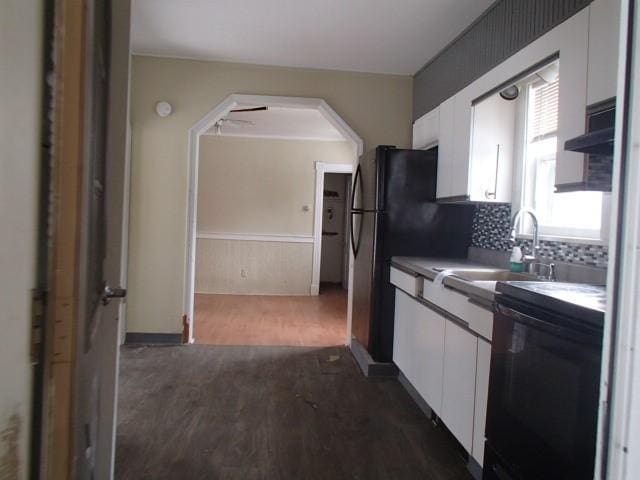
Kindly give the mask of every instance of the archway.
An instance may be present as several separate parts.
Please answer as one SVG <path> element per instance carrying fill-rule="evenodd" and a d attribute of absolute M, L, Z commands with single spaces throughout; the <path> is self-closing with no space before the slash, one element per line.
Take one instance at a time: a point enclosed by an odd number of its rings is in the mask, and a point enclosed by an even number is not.
<path fill-rule="evenodd" d="M 194 342 L 194 305 L 197 223 L 197 210 L 199 147 L 200 137 L 218 121 L 235 108 L 244 105 L 264 105 L 268 107 L 311 109 L 315 109 L 334 127 L 342 134 L 345 139 L 353 144 L 358 157 L 363 153 L 363 142 L 361 138 L 323 99 L 317 98 L 233 94 L 212 109 L 189 130 L 188 156 L 189 160 L 188 173 L 187 242 L 185 269 L 185 288 L 183 306 L 184 314 L 188 322 L 190 343 Z M 347 316 L 347 331 L 350 331 L 352 298 L 351 289 L 349 289 Z M 314 250 L 314 258 L 319 257 Z M 349 343 L 350 339 L 346 338 L 345 343 Z M 349 276 L 351 284 L 351 272 Z"/>

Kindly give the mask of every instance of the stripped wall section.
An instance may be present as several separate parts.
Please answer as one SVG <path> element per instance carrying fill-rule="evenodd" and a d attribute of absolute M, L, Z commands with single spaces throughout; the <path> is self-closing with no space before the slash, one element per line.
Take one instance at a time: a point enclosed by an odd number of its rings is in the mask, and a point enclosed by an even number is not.
<path fill-rule="evenodd" d="M 413 119 L 419 118 L 530 43 L 590 4 L 592 0 L 498 0 L 462 34 L 428 63 L 414 76 L 413 91 Z"/>

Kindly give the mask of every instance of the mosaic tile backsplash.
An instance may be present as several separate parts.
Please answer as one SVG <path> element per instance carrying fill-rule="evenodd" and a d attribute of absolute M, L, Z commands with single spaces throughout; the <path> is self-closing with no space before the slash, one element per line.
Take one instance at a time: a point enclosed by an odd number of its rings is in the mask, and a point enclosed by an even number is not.
<path fill-rule="evenodd" d="M 472 233 L 472 246 L 480 248 L 503 251 L 510 251 L 513 246 L 509 240 L 511 216 L 511 206 L 507 204 L 478 204 L 474 215 Z M 540 240 L 540 256 L 550 260 L 586 265 L 605 268 L 608 261 L 608 248 L 605 246 Z M 532 242 L 528 240 L 518 240 L 518 244 L 530 251 Z"/>

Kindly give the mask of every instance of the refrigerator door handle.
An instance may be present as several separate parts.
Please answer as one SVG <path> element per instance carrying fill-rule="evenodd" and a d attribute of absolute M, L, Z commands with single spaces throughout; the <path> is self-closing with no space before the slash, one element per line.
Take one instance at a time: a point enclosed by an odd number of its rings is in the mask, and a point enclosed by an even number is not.
<path fill-rule="evenodd" d="M 355 259 L 357 256 L 359 248 L 361 230 L 358 234 L 358 238 L 357 243 L 354 236 L 354 215 L 362 215 L 362 212 L 352 211 L 350 220 L 350 235 L 352 251 Z M 360 223 L 360 231 L 362 227 L 362 223 Z"/>
<path fill-rule="evenodd" d="M 357 212 L 363 209 L 360 208 L 355 209 L 356 196 L 356 192 L 361 181 L 361 169 L 360 164 L 358 164 L 354 178 L 353 182 L 351 198 L 351 212 Z M 360 195 L 361 199 L 362 201 L 362 195 Z"/>

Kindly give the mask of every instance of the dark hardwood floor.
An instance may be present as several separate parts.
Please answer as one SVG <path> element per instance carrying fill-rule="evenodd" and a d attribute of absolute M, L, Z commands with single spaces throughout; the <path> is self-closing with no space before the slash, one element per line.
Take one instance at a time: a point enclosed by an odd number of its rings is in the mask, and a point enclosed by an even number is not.
<path fill-rule="evenodd" d="M 122 349 L 121 361 L 115 479 L 361 479 L 469 479 L 463 459 L 449 437 L 426 418 L 395 379 L 373 380 L 362 377 L 346 348 L 264 347 L 240 347 L 194 345 L 178 347 L 126 347 Z"/>

